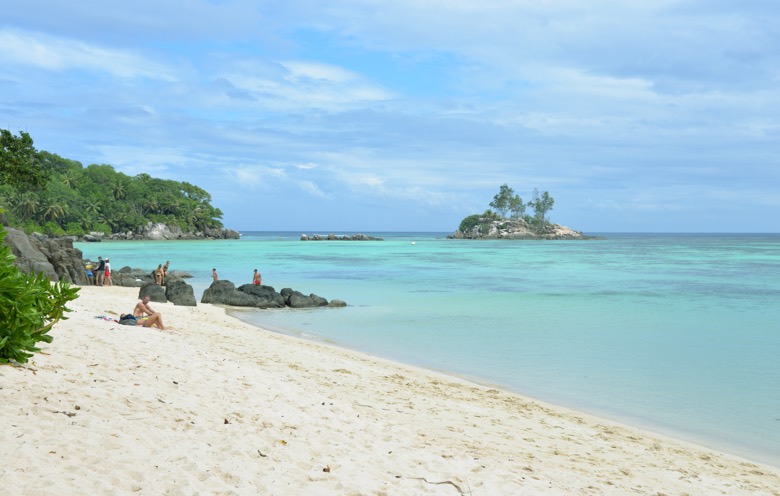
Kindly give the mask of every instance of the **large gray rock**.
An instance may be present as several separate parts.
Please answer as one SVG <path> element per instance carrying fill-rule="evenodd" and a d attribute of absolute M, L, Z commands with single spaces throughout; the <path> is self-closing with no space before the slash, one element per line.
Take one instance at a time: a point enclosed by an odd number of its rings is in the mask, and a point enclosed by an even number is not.
<path fill-rule="evenodd" d="M 7 234 L 4 242 L 9 246 L 16 257 L 14 264 L 24 273 L 42 273 L 51 280 L 56 282 L 61 281 L 82 285 L 88 283 L 85 266 L 82 259 L 83 255 L 80 250 L 73 248 L 73 240 L 69 238 L 52 238 L 38 233 L 28 236 L 24 232 L 14 228 L 6 227 Z"/>
<path fill-rule="evenodd" d="M 327 300 L 314 294 L 307 296 L 298 291 L 293 290 L 290 288 L 284 288 L 281 292 L 287 306 L 294 308 L 309 308 L 323 306 L 327 306 L 328 304 Z"/>
<path fill-rule="evenodd" d="M 163 287 L 158 285 L 154 283 L 148 283 L 140 287 L 138 299 L 142 299 L 148 295 L 151 301 L 162 303 L 166 303 L 168 301 L 166 297 L 165 290 Z"/>
<path fill-rule="evenodd" d="M 234 306 L 252 307 L 264 309 L 289 307 L 294 308 L 308 308 L 326 306 L 330 305 L 327 300 L 314 294 L 308 296 L 288 288 L 283 289 L 281 293 L 277 293 L 272 286 L 246 284 L 236 289 L 232 281 L 222 280 L 214 283 L 204 292 L 201 303 L 213 303 Z"/>
<path fill-rule="evenodd" d="M 228 298 L 235 290 L 235 285 L 228 280 L 219 280 L 212 283 L 204 292 L 201 299 L 201 303 L 220 304 L 226 304 Z"/>
<path fill-rule="evenodd" d="M 239 291 L 254 296 L 257 300 L 253 306 L 260 308 L 285 308 L 285 301 L 283 296 L 275 291 L 273 287 L 265 285 L 244 284 L 237 289 Z"/>
<path fill-rule="evenodd" d="M 118 270 L 112 270 L 112 280 L 114 285 L 126 287 L 141 287 L 147 284 L 152 284 L 155 282 L 148 272 L 143 269 L 133 268 L 126 266 Z"/>
<path fill-rule="evenodd" d="M 193 288 L 188 284 L 182 281 L 173 281 L 166 284 L 165 295 L 168 301 L 174 303 L 174 305 L 191 306 L 196 306 L 196 301 Z"/>

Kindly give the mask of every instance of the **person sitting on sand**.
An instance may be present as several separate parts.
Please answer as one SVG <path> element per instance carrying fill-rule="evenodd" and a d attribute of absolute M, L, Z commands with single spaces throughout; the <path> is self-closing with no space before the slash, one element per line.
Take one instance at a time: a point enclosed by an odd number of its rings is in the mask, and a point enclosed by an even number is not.
<path fill-rule="evenodd" d="M 255 270 L 254 268 L 253 280 L 253 284 L 256 285 L 261 285 L 262 283 L 262 279 L 261 275 L 256 268 Z"/>
<path fill-rule="evenodd" d="M 133 314 L 137 319 L 136 325 L 142 325 L 145 327 L 149 327 L 156 325 L 159 329 L 164 330 L 164 326 L 161 314 L 155 311 L 149 306 L 150 296 L 146 295 L 143 299 L 138 301 L 133 311 Z"/>

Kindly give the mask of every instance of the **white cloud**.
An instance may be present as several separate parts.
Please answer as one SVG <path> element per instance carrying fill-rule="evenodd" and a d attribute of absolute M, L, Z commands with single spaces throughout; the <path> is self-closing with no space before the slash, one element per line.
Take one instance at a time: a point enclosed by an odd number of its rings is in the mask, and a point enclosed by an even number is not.
<path fill-rule="evenodd" d="M 300 181 L 297 183 L 300 188 L 308 193 L 313 196 L 320 198 L 327 198 L 330 196 L 321 190 L 320 188 L 315 182 L 306 180 L 308 181 Z"/>
<path fill-rule="evenodd" d="M 55 71 L 84 70 L 108 73 L 121 78 L 145 78 L 169 81 L 176 81 L 167 68 L 140 55 L 131 51 L 114 49 L 70 39 L 54 37 L 46 34 L 4 29 L 0 33 L 0 61 L 7 64 L 30 65 L 47 70 Z"/>

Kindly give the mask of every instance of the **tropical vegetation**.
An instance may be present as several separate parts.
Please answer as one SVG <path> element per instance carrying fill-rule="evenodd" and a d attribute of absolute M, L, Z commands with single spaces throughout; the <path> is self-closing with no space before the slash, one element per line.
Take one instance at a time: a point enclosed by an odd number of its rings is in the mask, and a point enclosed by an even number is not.
<path fill-rule="evenodd" d="M 473 230 L 475 226 L 485 226 L 486 230 L 495 221 L 509 220 L 524 223 L 538 233 L 544 233 L 550 225 L 548 214 L 553 208 L 554 200 L 547 190 L 540 194 L 537 188 L 533 189 L 532 199 L 526 202 L 518 195 L 514 191 L 508 184 L 503 184 L 489 205 L 493 209 L 487 209 L 484 213 L 470 215 L 463 219 L 459 227 L 459 231 L 466 232 Z M 527 207 L 533 211 L 533 215 L 526 214 Z"/>
<path fill-rule="evenodd" d="M 24 274 L 13 264 L 14 256 L 10 248 L 3 241 L 6 235 L 5 229 L 0 222 L 0 363 L 16 362 L 23 363 L 41 349 L 36 346 L 40 342 L 51 342 L 52 338 L 48 333 L 57 322 L 66 318 L 65 313 L 70 311 L 65 304 L 76 299 L 79 288 L 74 288 L 64 281 L 52 284 L 44 274 Z M 42 187 L 49 179 L 49 168 L 37 161 L 30 137 L 24 133 L 18 138 L 4 131 L 0 135 L 0 189 L 31 190 Z M 0 217 L 4 213 L 0 207 Z"/>
<path fill-rule="evenodd" d="M 81 235 L 91 232 L 115 233 L 139 230 L 149 222 L 160 222 L 187 232 L 196 232 L 211 228 L 222 228 L 222 212 L 210 204 L 211 196 L 204 190 L 190 183 L 154 178 L 144 173 L 132 177 L 117 171 L 109 164 L 93 164 L 85 167 L 79 162 L 66 159 L 50 152 L 34 150 L 32 139 L 22 131 L 18 137 L 5 130 L 1 130 L 2 146 L 0 150 L 0 204 L 10 224 L 22 228 L 29 233 L 35 231 L 51 235 Z"/>

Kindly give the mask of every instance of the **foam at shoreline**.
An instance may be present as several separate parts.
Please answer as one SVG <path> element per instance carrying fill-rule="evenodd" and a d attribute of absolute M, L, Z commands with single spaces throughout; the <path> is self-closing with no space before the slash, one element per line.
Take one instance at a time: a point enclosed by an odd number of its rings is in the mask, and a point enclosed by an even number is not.
<path fill-rule="evenodd" d="M 202 304 L 195 308 L 153 303 L 163 313 L 168 331 L 122 326 L 95 316 L 114 316 L 132 309 L 138 289 L 83 287 L 68 321 L 59 323 L 52 332 L 55 339 L 25 367 L 0 366 L 0 392 L 5 443 L 1 447 L 0 485 L 28 494 L 124 493 L 149 494 L 459 494 L 584 494 L 669 493 L 780 494 L 780 470 L 529 399 L 512 393 L 335 347 L 258 329 L 226 315 L 223 308 Z"/>

